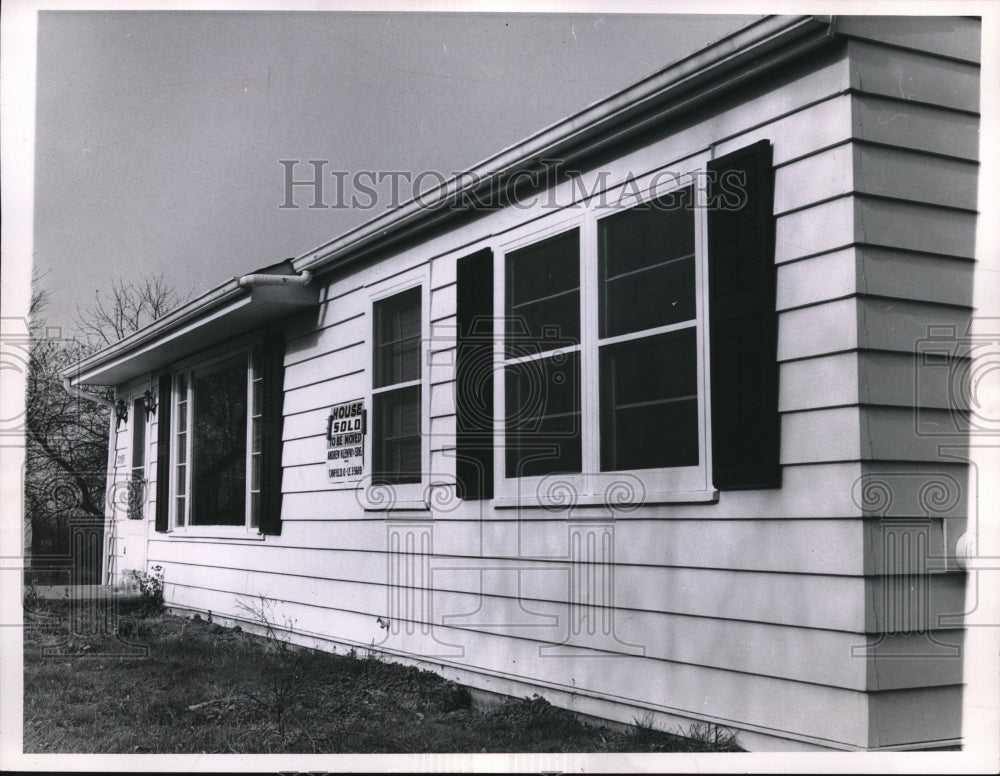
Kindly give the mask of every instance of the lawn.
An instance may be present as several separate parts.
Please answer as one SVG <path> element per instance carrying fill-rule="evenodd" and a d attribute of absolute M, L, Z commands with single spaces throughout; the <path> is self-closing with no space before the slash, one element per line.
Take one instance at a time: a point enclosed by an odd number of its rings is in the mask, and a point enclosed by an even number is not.
<path fill-rule="evenodd" d="M 162 612 L 126 611 L 121 604 L 114 616 L 97 606 L 33 601 L 25 607 L 24 752 L 36 753 L 281 753 L 648 752 L 741 751 L 727 730 L 709 726 L 669 732 L 642 723 L 624 729 L 588 724 L 537 696 L 491 704 L 474 704 L 468 690 L 433 673 L 389 662 L 372 652 L 345 655 L 313 651 L 199 619 L 189 619 Z"/>

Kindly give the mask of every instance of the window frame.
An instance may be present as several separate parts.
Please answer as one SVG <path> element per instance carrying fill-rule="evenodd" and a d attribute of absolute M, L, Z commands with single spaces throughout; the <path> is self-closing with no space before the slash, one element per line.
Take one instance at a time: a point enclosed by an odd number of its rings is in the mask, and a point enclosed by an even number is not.
<path fill-rule="evenodd" d="M 386 280 L 369 283 L 366 310 L 368 319 L 366 328 L 365 399 L 368 416 L 368 432 L 365 436 L 365 473 L 358 486 L 359 500 L 364 511 L 382 512 L 393 511 L 427 511 L 430 507 L 429 491 L 431 479 L 429 475 L 431 452 L 430 413 L 430 393 L 431 313 L 428 267 L 423 265 L 407 270 Z M 411 483 L 381 483 L 374 480 L 374 458 L 376 421 L 374 396 L 412 385 L 419 387 L 418 422 L 420 437 L 420 481 Z M 420 374 L 417 379 L 387 386 L 375 387 L 376 304 L 411 290 L 420 288 L 420 330 L 419 351 Z"/>
<path fill-rule="evenodd" d="M 494 254 L 494 314 L 496 325 L 494 404 L 495 428 L 494 465 L 494 505 L 499 508 L 565 507 L 566 486 L 572 489 L 572 505 L 602 505 L 608 503 L 607 488 L 617 480 L 641 480 L 641 487 L 614 493 L 616 505 L 716 502 L 719 491 L 712 485 L 711 412 L 709 373 L 707 224 L 706 191 L 703 183 L 709 152 L 683 159 L 683 175 L 667 180 L 659 180 L 673 165 L 650 170 L 639 176 L 627 177 L 617 169 L 619 180 L 586 200 L 580 199 L 547 216 L 536 205 L 537 217 L 508 231 L 492 243 Z M 506 476 L 506 336 L 506 267 L 508 254 L 575 228 L 579 230 L 580 260 L 580 394 L 581 472 L 520 477 Z M 694 326 L 696 334 L 696 382 L 698 402 L 698 464 L 694 466 L 601 471 L 600 347 Z M 599 223 L 603 218 L 690 186 L 694 196 L 695 319 L 612 337 L 601 338 L 600 315 Z M 574 350 L 567 348 L 543 352 L 542 357 Z"/>
<path fill-rule="evenodd" d="M 259 380 L 259 365 L 254 365 L 253 354 L 261 343 L 260 337 L 242 337 L 236 345 L 230 344 L 175 363 L 170 367 L 171 385 L 170 441 L 168 535 L 211 538 L 238 538 L 263 540 L 265 536 L 258 524 L 252 526 L 252 491 L 253 429 L 254 412 L 253 399 L 254 384 Z M 246 389 L 244 484 L 244 521 L 242 525 L 206 524 L 192 524 L 193 435 L 192 431 L 195 419 L 196 404 L 192 378 L 199 373 L 209 374 L 238 359 L 242 359 L 246 366 Z M 185 510 L 183 524 L 179 524 L 177 470 L 180 465 L 177 438 L 179 433 L 185 434 Z M 186 427 L 183 431 L 179 428 L 178 395 L 178 382 L 183 377 L 186 381 Z"/>

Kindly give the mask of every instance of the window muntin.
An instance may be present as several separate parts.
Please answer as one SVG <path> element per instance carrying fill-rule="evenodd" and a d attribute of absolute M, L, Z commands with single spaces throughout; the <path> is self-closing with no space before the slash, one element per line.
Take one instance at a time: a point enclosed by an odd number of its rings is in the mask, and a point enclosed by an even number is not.
<path fill-rule="evenodd" d="M 259 437 L 260 421 L 260 401 L 253 402 L 259 381 L 252 377 L 249 351 L 237 355 L 201 364 L 176 374 L 174 385 L 174 527 L 256 527 L 259 523 L 259 455 L 254 454 L 254 444 L 259 452 L 259 440 L 254 443 L 254 430 Z"/>
<path fill-rule="evenodd" d="M 544 475 L 557 472 L 576 473 L 582 471 L 580 352 L 581 327 L 580 304 L 580 231 L 572 229 L 507 253 L 505 263 L 506 278 L 505 311 L 505 475 L 509 478 Z"/>
<path fill-rule="evenodd" d="M 374 302 L 373 310 L 374 326 L 372 407 L 373 411 L 372 483 L 397 485 L 422 482 L 421 393 L 422 288 L 416 287 Z"/>

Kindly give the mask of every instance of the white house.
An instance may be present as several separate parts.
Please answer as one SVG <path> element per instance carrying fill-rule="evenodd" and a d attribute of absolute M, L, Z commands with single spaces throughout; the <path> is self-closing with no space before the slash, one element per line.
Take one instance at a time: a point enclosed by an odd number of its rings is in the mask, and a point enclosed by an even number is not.
<path fill-rule="evenodd" d="M 660 724 L 718 723 L 735 730 L 746 748 L 870 750 L 943 747 L 960 742 L 964 585 L 954 548 L 967 523 L 966 333 L 972 313 L 978 157 L 979 25 L 975 18 L 767 17 L 507 149 L 443 186 L 309 252 L 220 286 L 70 370 L 73 385 L 114 385 L 128 417 L 112 424 L 107 579 L 160 563 L 169 606 L 236 622 L 259 595 L 268 599 L 275 625 L 296 642 L 333 650 L 368 646 L 483 690 L 522 696 L 537 692 L 556 705 L 624 723 L 651 713 Z"/>

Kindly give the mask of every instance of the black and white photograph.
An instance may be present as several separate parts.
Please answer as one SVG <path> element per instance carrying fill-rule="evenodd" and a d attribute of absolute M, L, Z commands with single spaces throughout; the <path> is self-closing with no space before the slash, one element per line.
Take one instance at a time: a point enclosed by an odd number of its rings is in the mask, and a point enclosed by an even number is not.
<path fill-rule="evenodd" d="M 492 772 L 996 772 L 1000 765 L 1000 182 L 1000 9 L 995 2 L 550 2 L 74 2 L 10 0 L 0 16 L 2 266 L 0 270 L 0 674 L 0 768 L 13 771 Z"/>

